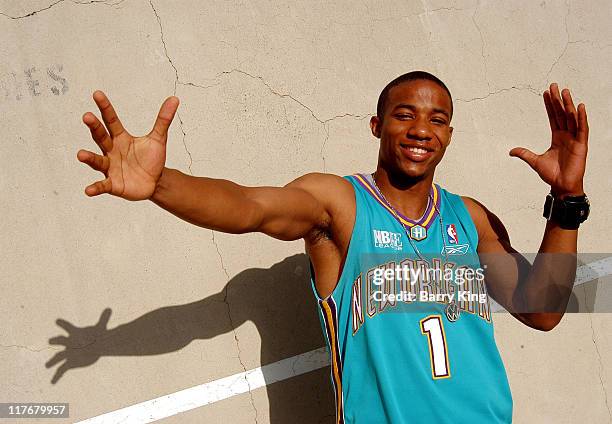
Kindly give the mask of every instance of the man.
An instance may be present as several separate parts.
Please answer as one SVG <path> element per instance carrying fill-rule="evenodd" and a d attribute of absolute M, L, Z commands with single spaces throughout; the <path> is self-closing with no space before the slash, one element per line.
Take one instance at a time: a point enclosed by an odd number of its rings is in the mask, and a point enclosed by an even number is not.
<path fill-rule="evenodd" d="M 512 248 L 506 231 L 500 220 L 476 200 L 455 195 L 433 184 L 434 172 L 451 140 L 452 97 L 443 82 L 429 73 L 416 71 L 398 77 L 383 89 L 369 127 L 380 142 L 378 165 L 374 174 L 343 177 L 315 172 L 300 177 L 283 187 L 244 187 L 229 181 L 190 176 L 164 167 L 168 128 L 178 107 L 178 99 L 172 96 L 163 103 L 152 131 L 144 137 L 133 137 L 125 130 L 106 96 L 98 90 L 93 95 L 106 127 L 90 112 L 82 116 L 104 156 L 82 150 L 76 155 L 80 161 L 105 174 L 106 178 L 85 188 L 88 197 L 107 193 L 130 200 L 148 199 L 182 219 L 199 226 L 230 233 L 261 232 L 284 241 L 304 238 L 312 266 L 313 288 L 319 302 L 321 320 L 331 354 L 338 423 L 421 422 L 511 422 L 512 401 L 503 364 L 495 345 L 487 293 L 527 326 L 548 332 L 561 321 L 571 292 L 576 266 L 577 227 L 588 216 L 588 202 L 583 190 L 588 134 L 586 110 L 582 103 L 576 109 L 567 88 L 560 93 L 555 83 L 543 94 L 552 134 L 551 147 L 541 156 L 520 147 L 509 152 L 527 162 L 551 188 L 544 213 L 548 219 L 539 253 L 532 266 Z M 459 276 L 469 290 L 478 298 L 461 299 Z M 451 271 L 451 277 L 423 273 L 435 270 Z M 461 258 L 470 253 L 477 255 L 468 267 Z M 457 271 L 481 270 L 464 279 Z"/>

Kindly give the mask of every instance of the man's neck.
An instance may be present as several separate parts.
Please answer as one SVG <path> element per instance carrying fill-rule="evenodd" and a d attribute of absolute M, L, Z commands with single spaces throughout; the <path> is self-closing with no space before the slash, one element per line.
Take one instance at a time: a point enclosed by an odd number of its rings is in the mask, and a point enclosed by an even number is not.
<path fill-rule="evenodd" d="M 415 220 L 420 219 L 424 213 L 427 207 L 431 188 L 433 180 L 433 175 L 417 180 L 413 180 L 398 178 L 388 172 L 379 166 L 374 174 L 375 181 L 377 186 L 387 200 L 396 211 L 409 218 Z"/>

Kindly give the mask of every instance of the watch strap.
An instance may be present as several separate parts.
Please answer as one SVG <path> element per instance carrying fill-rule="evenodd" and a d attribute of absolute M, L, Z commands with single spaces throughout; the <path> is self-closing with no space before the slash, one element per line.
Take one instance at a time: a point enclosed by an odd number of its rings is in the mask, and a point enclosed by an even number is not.
<path fill-rule="evenodd" d="M 548 193 L 545 201 L 543 215 L 547 220 L 551 220 L 559 224 L 560 228 L 571 230 L 578 229 L 581 223 L 587 219 L 590 211 L 590 206 L 589 201 L 586 195 L 576 196 L 567 196 L 563 199 L 557 198 L 552 193 Z"/>

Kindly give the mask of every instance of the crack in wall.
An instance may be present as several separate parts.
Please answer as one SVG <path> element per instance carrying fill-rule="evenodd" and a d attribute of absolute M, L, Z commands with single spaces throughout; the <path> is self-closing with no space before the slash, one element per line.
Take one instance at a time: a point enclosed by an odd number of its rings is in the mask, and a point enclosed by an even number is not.
<path fill-rule="evenodd" d="M 604 384 L 602 375 L 603 369 L 603 364 L 600 352 L 598 346 L 596 342 L 595 333 L 593 326 L 593 321 L 591 313 L 589 313 L 589 317 L 592 336 L 592 341 L 595 348 L 598 359 L 599 365 L 599 371 L 598 375 L 604 396 L 605 401 L 605 405 L 607 409 L 611 424 L 612 422 L 612 411 L 611 411 L 608 399 L 608 394 Z"/>
<path fill-rule="evenodd" d="M 165 56 L 172 67 L 174 71 L 175 75 L 174 88 L 173 93 L 176 97 L 177 89 L 177 85 L 180 81 L 178 71 L 175 65 L 169 55 L 165 41 L 162 22 L 160 17 L 156 9 L 151 0 L 148 0 L 149 3 L 154 13 L 158 23 L 160 31 L 160 36 Z M 187 146 L 186 139 L 186 133 L 184 129 L 184 125 L 181 114 L 178 110 L 176 114 L 179 121 L 179 126 L 182 133 L 182 142 L 189 159 L 188 166 L 189 173 L 193 175 L 192 168 L 193 160 L 192 155 Z"/>
<path fill-rule="evenodd" d="M 474 9 L 471 19 L 474 25 L 480 36 L 481 42 L 481 56 L 483 60 L 484 74 L 485 79 L 489 92 L 491 91 L 490 80 L 489 82 L 488 74 L 487 59 L 484 53 L 485 49 L 485 43 L 484 36 L 476 20 L 476 15 L 480 6 L 480 2 L 478 1 Z"/>
<path fill-rule="evenodd" d="M 2 12 L 0 12 L 0 14 L 9 18 L 15 20 L 21 19 L 33 16 L 39 13 L 50 9 L 56 5 L 60 3 L 62 3 L 66 0 L 58 0 L 45 7 L 28 13 L 20 16 L 12 16 Z"/>
<path fill-rule="evenodd" d="M 0 344 L 0 347 L 5 348 L 14 348 L 26 350 L 37 353 L 48 350 L 52 350 L 57 351 L 63 350 L 63 348 L 48 347 L 44 347 L 39 349 L 35 349 L 28 346 L 22 345 L 13 344 L 11 345 L 6 345 Z"/>
<path fill-rule="evenodd" d="M 237 73 L 244 75 L 250 78 L 259 80 L 271 93 L 278 97 L 289 99 L 308 111 L 312 118 L 322 125 L 326 135 L 321 147 L 321 156 L 323 164 L 323 170 L 326 171 L 326 162 L 324 154 L 324 150 L 329 138 L 329 122 L 346 117 L 352 117 L 359 120 L 369 117 L 369 115 L 359 115 L 348 113 L 333 116 L 329 118 L 325 119 L 320 118 L 311 108 L 295 97 L 288 93 L 281 93 L 274 89 L 262 76 L 254 75 L 238 68 L 234 68 L 230 70 L 219 72 L 210 80 L 219 80 L 221 76 Z M 188 86 L 203 89 L 207 89 L 221 84 L 221 80 L 209 85 L 202 85 L 188 81 L 182 82 L 176 66 L 169 55 L 164 35 L 161 19 L 152 1 L 148 0 L 157 20 L 160 30 L 160 36 L 163 47 L 164 54 L 174 71 L 175 76 L 174 87 L 174 95 L 176 95 L 178 85 Z M 186 134 L 180 112 L 177 112 L 180 127 L 183 134 L 183 145 L 189 158 L 189 162 L 188 166 L 189 172 L 193 175 L 192 169 L 193 159 L 192 155 L 187 146 L 186 138 Z"/>
<path fill-rule="evenodd" d="M 484 71 L 484 75 L 489 91 L 486 95 L 467 99 L 456 98 L 455 101 L 468 103 L 473 101 L 486 99 L 492 95 L 511 90 L 528 90 L 540 98 L 541 92 L 528 84 L 499 89 L 491 92 L 491 87 L 488 75 L 487 56 L 485 52 L 486 43 L 481 29 L 476 19 L 476 15 L 480 6 L 480 1 L 478 1 L 474 9 L 471 19 L 475 27 L 479 34 L 481 41 L 481 56 L 483 60 Z M 567 10 L 564 19 L 564 25 L 566 37 L 566 43 L 561 52 L 553 62 L 546 74 L 544 83 L 547 88 L 549 78 L 554 69 L 559 63 L 568 50 L 569 45 L 581 43 L 589 43 L 594 46 L 594 42 L 590 40 L 571 40 L 568 25 L 568 19 L 571 12 L 570 0 L 565 2 Z M 455 11 L 468 10 L 452 7 L 441 7 L 431 10 L 426 9 L 425 14 L 437 11 Z M 605 44 L 603 48 L 611 46 L 609 44 Z"/>
<path fill-rule="evenodd" d="M 247 374 L 247 369 L 241 357 L 241 351 L 235 325 L 231 314 L 231 310 L 228 298 L 228 291 L 230 278 L 217 243 L 215 239 L 215 231 L 211 229 L 212 240 L 220 260 L 221 267 L 229 283 L 225 285 L 223 302 L 226 304 L 228 317 L 233 334 L 237 350 L 239 362 L 245 373 L 245 382 L 247 383 L 250 400 L 250 402 L 255 414 L 255 422 L 258 423 L 258 412 L 254 400 L 250 383 Z"/>
<path fill-rule="evenodd" d="M 529 84 L 517 85 L 492 91 L 490 82 L 488 76 L 487 56 L 485 53 L 486 44 L 483 33 L 476 19 L 476 15 L 480 6 L 480 2 L 479 0 L 473 10 L 471 17 L 473 24 L 479 34 L 481 42 L 481 49 L 480 54 L 483 60 L 484 74 L 488 89 L 488 93 L 483 96 L 478 96 L 466 99 L 462 98 L 454 98 L 455 102 L 469 103 L 475 101 L 488 99 L 488 97 L 512 90 L 525 90 L 529 91 L 540 98 L 540 90 L 536 89 Z M 425 15 L 426 16 L 431 13 L 439 11 L 464 11 L 470 9 L 465 9 L 453 7 L 440 7 L 435 9 L 429 10 L 425 1 L 423 1 L 425 12 L 419 15 L 420 16 Z M 427 25 L 429 28 L 429 41 L 431 45 L 431 24 L 427 21 Z"/>
<path fill-rule="evenodd" d="M 573 40 L 568 42 L 568 44 L 576 44 L 587 43 L 591 45 L 593 47 L 595 47 L 599 49 L 604 49 L 612 47 L 612 44 L 604 44 L 599 41 L 597 41 L 586 39 L 582 39 L 580 40 Z"/>
<path fill-rule="evenodd" d="M 27 13 L 23 15 L 16 16 L 12 16 L 6 13 L 0 12 L 0 14 L 10 19 L 14 20 L 18 20 L 34 16 L 41 12 L 46 11 L 61 3 L 63 3 L 67 0 L 57 0 L 49 5 L 40 9 L 35 10 Z M 109 3 L 109 0 L 95 0 L 81 1 L 71 0 L 70 2 L 77 5 L 83 5 L 97 3 L 109 6 L 114 7 L 118 6 L 126 0 L 119 0 L 114 3 Z"/>
<path fill-rule="evenodd" d="M 120 5 L 124 2 L 127 0 L 117 0 L 116 2 L 112 3 L 108 2 L 111 0 L 96 0 L 80 1 L 72 0 L 72 3 L 82 5 L 97 3 L 105 5 L 111 7 L 116 7 Z"/>
<path fill-rule="evenodd" d="M 324 119 L 320 117 L 308 106 L 301 101 L 290 94 L 279 92 L 270 85 L 262 76 L 255 75 L 237 68 L 220 72 L 209 80 L 216 80 L 215 84 L 203 85 L 191 82 L 183 82 L 177 79 L 177 84 L 194 87 L 195 88 L 206 89 L 217 86 L 221 84 L 220 78 L 232 74 L 237 73 L 259 81 L 262 84 L 274 95 L 283 99 L 288 99 L 307 111 L 323 128 L 325 132 L 325 137 L 320 149 L 323 166 L 323 172 L 326 172 L 326 162 L 324 150 L 329 139 L 329 122 L 339 119 L 350 117 L 359 120 L 363 120 L 371 115 L 359 115 L 348 113 L 337 115 Z"/>
<path fill-rule="evenodd" d="M 311 108 L 295 97 L 288 93 L 280 93 L 275 89 L 261 76 L 252 74 L 243 70 L 236 68 L 234 68 L 228 71 L 222 71 L 210 79 L 215 80 L 224 75 L 228 75 L 234 73 L 238 73 L 246 76 L 250 78 L 259 80 L 271 93 L 280 98 L 287 98 L 296 103 L 309 112 L 309 113 L 315 120 L 321 124 L 324 124 L 339 118 L 343 118 L 349 116 L 359 119 L 363 119 L 365 116 L 347 113 L 340 115 L 336 115 L 332 117 L 325 119 L 320 118 Z M 218 85 L 220 83 L 209 86 L 203 86 L 192 83 L 187 83 L 193 86 L 201 88 L 209 88 Z"/>
<path fill-rule="evenodd" d="M 564 25 L 566 36 L 566 43 L 561 53 L 560 54 L 550 67 L 546 75 L 545 80 L 545 84 L 547 83 L 552 72 L 554 68 L 560 61 L 567 51 L 570 43 L 570 37 L 569 32 L 568 25 L 567 21 L 570 13 L 570 5 L 569 0 L 566 1 L 567 12 L 564 18 Z"/>
<path fill-rule="evenodd" d="M 229 274 L 224 264 L 223 258 L 220 251 L 217 243 L 215 239 L 215 232 L 214 230 L 210 230 L 211 232 L 213 245 L 215 246 L 218 255 L 220 260 L 220 264 L 223 271 L 228 281 L 230 280 Z M 227 298 L 227 293 L 226 296 Z"/>
<path fill-rule="evenodd" d="M 468 99 L 456 98 L 455 102 L 471 103 L 470 102 L 481 100 L 484 100 L 490 97 L 501 93 L 510 91 L 514 90 L 519 91 L 528 91 L 536 96 L 540 97 L 539 91 L 533 87 L 529 85 L 521 85 L 517 86 L 512 86 L 508 88 L 503 88 L 489 93 L 484 96 L 470 98 Z"/>
<path fill-rule="evenodd" d="M 433 12 L 444 11 L 463 11 L 468 9 L 459 8 L 455 7 L 439 7 L 439 8 L 428 10 L 433 13 Z"/>
<path fill-rule="evenodd" d="M 247 370 L 245 365 L 241 357 L 241 351 L 234 322 L 231 313 L 231 309 L 228 300 L 228 287 L 230 278 L 217 243 L 215 239 L 215 231 L 210 229 L 212 237 L 212 242 L 216 250 L 220 260 L 220 264 L 228 282 L 225 287 L 223 300 L 227 308 L 227 312 L 236 346 L 239 363 L 245 373 L 245 381 L 248 387 L 250 402 L 255 414 L 255 422 L 258 423 L 258 413 L 252 393 L 251 386 L 246 374 Z M 174 71 L 175 77 L 173 94 L 176 95 L 178 84 L 195 86 L 195 84 L 187 83 L 182 83 L 180 80 L 178 69 L 170 57 L 165 40 L 162 21 L 152 1 L 148 0 L 157 20 L 160 31 L 160 38 L 162 43 L 165 56 Z M 186 133 L 184 129 L 183 122 L 179 112 L 177 112 L 180 127 L 183 134 L 183 145 L 189 157 L 189 172 L 193 175 L 191 167 L 193 163 L 193 159 L 191 153 L 188 148 L 186 142 Z"/>
<path fill-rule="evenodd" d="M 280 93 L 275 90 L 261 77 L 252 75 L 244 71 L 237 69 L 233 69 L 219 73 L 215 78 L 231 73 L 238 72 L 261 81 L 272 93 L 282 98 L 289 98 L 303 107 L 308 110 L 313 118 L 326 128 L 328 122 L 348 116 L 356 117 L 360 119 L 365 118 L 357 115 L 347 114 L 334 116 L 325 120 L 320 119 L 314 112 L 314 111 L 297 99 L 290 95 Z M 220 82 L 210 86 L 202 86 L 194 83 L 181 81 L 178 70 L 176 66 L 169 55 L 166 43 L 161 19 L 152 1 L 148 0 L 158 23 L 160 31 L 160 38 L 162 43 L 165 56 L 173 69 L 175 74 L 174 89 L 174 95 L 176 95 L 178 85 L 190 86 L 205 89 L 220 84 Z M 226 285 L 224 292 L 224 302 L 227 308 L 228 318 L 230 321 L 238 355 L 238 359 L 245 373 L 245 380 L 248 386 L 250 402 L 255 414 L 255 422 L 258 423 L 258 413 L 252 393 L 251 386 L 246 374 L 247 370 L 241 356 L 241 350 L 228 299 L 228 285 Z M 211 229 L 212 241 L 220 260 L 221 267 L 229 283 L 229 274 L 226 268 L 218 245 L 215 239 L 215 232 Z M 193 162 L 191 154 L 188 149 L 185 138 L 186 134 L 183 127 L 183 122 L 178 112 L 177 114 L 181 129 L 183 133 L 183 144 L 190 160 L 189 165 L 189 170 L 192 174 L 191 166 Z"/>
<path fill-rule="evenodd" d="M 403 16 L 401 17 L 411 17 L 415 16 L 420 18 L 424 16 L 426 16 L 433 13 L 444 11 L 462 11 L 469 10 L 469 8 L 460 8 L 452 6 L 448 7 L 440 7 L 433 9 L 429 9 L 426 1 L 421 1 L 424 11 L 415 15 Z"/>
<path fill-rule="evenodd" d="M 254 75 L 238 68 L 234 68 L 230 70 L 219 72 L 210 80 L 219 80 L 221 76 L 237 73 L 259 81 L 273 94 L 278 97 L 290 99 L 304 109 L 308 111 L 312 118 L 322 125 L 325 131 L 326 135 L 321 147 L 321 156 L 323 164 L 323 170 L 326 171 L 326 163 L 324 154 L 324 150 L 329 137 L 329 126 L 326 124 L 340 118 L 351 117 L 360 120 L 366 119 L 370 115 L 359 115 L 348 113 L 337 115 L 324 119 L 320 117 L 307 105 L 295 97 L 288 93 L 282 93 L 273 88 L 262 76 Z M 188 86 L 196 88 L 205 89 L 220 85 L 221 80 L 209 85 L 203 85 L 188 81 L 185 82 L 181 81 L 177 67 L 170 57 L 165 40 L 161 19 L 152 1 L 148 0 L 157 20 L 160 30 L 160 36 L 163 47 L 164 54 L 174 71 L 175 76 L 174 87 L 174 95 L 176 95 L 178 85 Z M 192 169 L 193 159 L 192 155 L 187 146 L 186 139 L 186 134 L 180 112 L 176 112 L 179 120 L 180 127 L 183 134 L 183 145 L 189 158 L 188 170 L 193 175 Z"/>
<path fill-rule="evenodd" d="M 324 149 L 329 138 L 329 126 L 326 122 L 324 125 L 325 134 L 326 132 L 325 138 L 321 146 L 320 152 L 323 163 L 323 171 L 325 174 L 326 170 L 326 161 Z"/>

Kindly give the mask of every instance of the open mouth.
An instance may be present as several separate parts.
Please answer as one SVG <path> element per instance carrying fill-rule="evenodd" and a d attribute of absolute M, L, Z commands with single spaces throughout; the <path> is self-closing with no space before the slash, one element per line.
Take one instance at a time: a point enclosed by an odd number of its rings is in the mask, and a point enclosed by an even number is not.
<path fill-rule="evenodd" d="M 433 153 L 433 151 L 427 148 L 418 146 L 411 146 L 400 144 L 401 150 L 405 157 L 413 161 L 417 162 L 421 162 L 429 158 Z"/>

